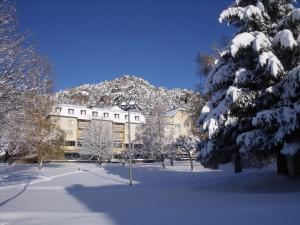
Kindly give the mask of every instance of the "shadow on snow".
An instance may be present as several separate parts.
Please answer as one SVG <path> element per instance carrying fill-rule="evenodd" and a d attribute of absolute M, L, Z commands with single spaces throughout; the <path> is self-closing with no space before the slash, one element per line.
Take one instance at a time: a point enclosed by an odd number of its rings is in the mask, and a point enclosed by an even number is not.
<path fill-rule="evenodd" d="M 247 171 L 241 174 L 236 175 L 231 171 L 226 170 L 220 171 L 209 170 L 200 172 L 185 172 L 173 171 L 152 167 L 133 167 L 134 186 L 130 186 L 124 183 L 123 179 L 113 179 L 118 184 L 108 186 L 90 187 L 77 184 L 67 188 L 68 192 L 93 212 L 101 212 L 109 214 L 116 224 L 137 225 L 170 224 L 174 225 L 191 224 L 197 224 L 197 220 L 201 218 L 202 224 L 215 222 L 215 218 L 214 214 L 219 207 L 219 212 L 227 209 L 229 201 L 234 206 L 264 204 L 279 204 L 280 199 L 274 197 L 273 193 L 291 193 L 300 192 L 300 182 L 299 178 L 277 177 L 275 170 L 267 170 Z M 110 165 L 104 167 L 107 174 L 117 175 L 121 178 L 128 178 L 128 169 L 121 166 Z M 240 222 L 232 213 L 227 215 L 228 219 L 234 221 L 230 224 L 238 224 Z M 104 180 L 109 178 L 94 174 Z M 267 194 L 262 199 L 258 196 L 262 194 Z"/>

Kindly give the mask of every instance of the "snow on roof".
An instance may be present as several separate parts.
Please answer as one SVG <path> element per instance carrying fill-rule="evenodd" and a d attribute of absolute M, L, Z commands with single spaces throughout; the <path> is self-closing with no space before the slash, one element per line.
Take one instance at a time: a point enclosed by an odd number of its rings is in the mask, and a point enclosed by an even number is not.
<path fill-rule="evenodd" d="M 117 106 L 114 106 L 109 108 L 89 107 L 77 105 L 69 104 L 58 104 L 54 106 L 52 112 L 48 115 L 57 116 L 72 117 L 77 118 L 83 120 L 89 120 L 98 119 L 112 121 L 118 123 L 124 123 L 128 122 L 128 118 L 127 117 L 128 113 Z M 130 116 L 130 121 L 133 123 L 143 123 L 145 122 L 145 118 L 143 114 L 139 112 L 137 112 L 131 111 Z M 61 108 L 58 111 L 57 108 Z M 72 110 L 74 111 L 69 111 Z"/>

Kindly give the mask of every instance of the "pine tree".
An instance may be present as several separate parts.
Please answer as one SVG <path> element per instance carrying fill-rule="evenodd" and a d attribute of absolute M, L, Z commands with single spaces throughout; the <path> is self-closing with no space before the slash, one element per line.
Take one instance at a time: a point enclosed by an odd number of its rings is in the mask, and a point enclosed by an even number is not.
<path fill-rule="evenodd" d="M 299 45 L 300 39 L 300 9 L 294 8 L 292 0 L 238 0 L 226 10 L 221 13 L 219 21 L 222 22 L 226 21 L 237 28 L 237 32 L 227 46 L 221 51 L 219 56 L 216 60 L 212 70 L 208 76 L 205 91 L 211 98 L 204 107 L 199 120 L 203 130 L 208 131 L 208 138 L 199 148 L 199 158 L 202 163 L 207 166 L 217 163 L 225 163 L 234 159 L 236 172 L 241 172 L 241 158 L 248 162 L 263 161 L 280 154 L 296 154 L 300 147 L 299 137 L 300 107 L 299 97 L 300 93 L 300 67 L 298 67 L 300 60 L 300 49 Z"/>

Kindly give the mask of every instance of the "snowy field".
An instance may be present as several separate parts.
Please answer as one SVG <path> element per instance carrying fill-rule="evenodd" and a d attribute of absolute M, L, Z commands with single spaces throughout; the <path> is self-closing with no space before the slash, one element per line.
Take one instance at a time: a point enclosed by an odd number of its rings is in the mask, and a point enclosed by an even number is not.
<path fill-rule="evenodd" d="M 214 225 L 300 225 L 300 178 L 276 177 L 274 166 L 260 170 L 250 170 L 238 175 L 234 174 L 229 166 L 216 170 L 203 169 L 197 162 L 195 172 L 189 172 L 189 162 L 175 162 L 175 166 L 162 169 L 159 164 L 141 164 L 135 165 L 133 170 L 134 186 L 130 187 L 127 180 L 128 172 L 127 167 L 115 164 L 99 167 L 93 164 L 74 163 L 56 164 L 47 164 L 40 172 L 35 165 L 22 165 L 8 166 L 0 163 L 0 225 L 87 225 L 91 224 L 114 225 Z"/>

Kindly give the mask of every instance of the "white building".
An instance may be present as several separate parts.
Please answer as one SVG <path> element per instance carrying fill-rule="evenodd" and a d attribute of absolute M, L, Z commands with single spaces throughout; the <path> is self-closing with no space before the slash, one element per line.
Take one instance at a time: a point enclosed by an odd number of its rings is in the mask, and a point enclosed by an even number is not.
<path fill-rule="evenodd" d="M 128 112 L 116 106 L 109 108 L 88 107 L 69 104 L 57 104 L 49 115 L 49 118 L 56 122 L 59 127 L 64 130 L 66 135 L 65 140 L 65 155 L 71 157 L 77 154 L 80 146 L 80 138 L 83 131 L 89 125 L 92 120 L 98 120 L 105 121 L 105 127 L 109 127 L 108 132 L 112 132 L 113 142 L 113 155 L 120 155 L 124 150 L 128 148 L 129 140 Z M 166 112 L 165 117 L 167 124 L 166 132 L 172 133 L 174 140 L 181 135 L 188 135 L 190 131 L 190 124 L 189 115 L 186 109 L 178 108 Z M 142 144 L 135 141 L 137 132 L 140 125 L 146 122 L 143 114 L 139 112 L 130 111 L 130 116 L 131 140 L 135 148 Z"/>
<path fill-rule="evenodd" d="M 119 154 L 128 147 L 129 142 L 128 119 L 128 112 L 123 110 L 116 106 L 109 108 L 86 107 L 82 106 L 67 104 L 59 104 L 54 107 L 52 111 L 49 115 L 50 118 L 57 123 L 60 128 L 64 130 L 66 135 L 65 142 L 65 151 L 66 155 L 71 155 L 78 152 L 78 150 L 80 143 L 80 136 L 83 130 L 89 125 L 92 120 L 99 120 L 106 121 L 106 124 L 109 123 L 112 129 L 108 129 L 113 132 L 114 154 Z M 130 117 L 131 139 L 134 144 L 139 144 L 134 142 L 136 134 L 138 128 L 141 123 L 145 123 L 145 119 L 144 115 L 138 112 L 130 111 Z"/>

